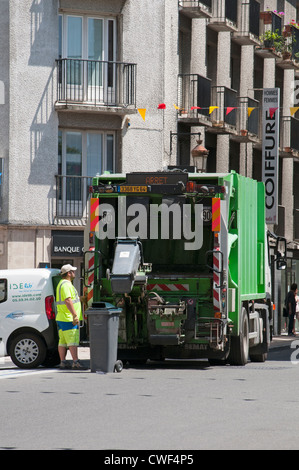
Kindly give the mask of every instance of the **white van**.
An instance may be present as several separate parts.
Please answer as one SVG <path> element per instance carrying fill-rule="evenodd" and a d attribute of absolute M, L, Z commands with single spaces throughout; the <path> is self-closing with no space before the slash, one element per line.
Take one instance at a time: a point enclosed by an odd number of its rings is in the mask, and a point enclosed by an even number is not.
<path fill-rule="evenodd" d="M 58 269 L 45 269 L 24 269 L 0 270 L 0 357 L 9 355 L 16 366 L 23 368 L 34 368 L 40 365 L 53 366 L 59 363 L 58 348 L 58 335 L 55 317 L 55 290 L 60 278 Z"/>

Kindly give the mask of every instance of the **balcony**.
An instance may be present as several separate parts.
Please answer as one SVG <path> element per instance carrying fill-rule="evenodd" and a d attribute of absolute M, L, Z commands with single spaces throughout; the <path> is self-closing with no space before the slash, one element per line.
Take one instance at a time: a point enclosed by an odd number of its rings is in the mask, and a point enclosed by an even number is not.
<path fill-rule="evenodd" d="M 260 3 L 255 0 L 243 0 L 241 7 L 241 11 L 240 26 L 238 31 L 233 33 L 233 38 L 238 44 L 243 45 L 259 45 L 260 43 L 259 39 L 260 33 L 260 22 L 259 18 L 260 14 Z"/>
<path fill-rule="evenodd" d="M 291 25 L 286 25 L 283 34 L 283 41 L 284 47 L 282 52 L 282 58 L 277 61 L 278 66 L 284 69 L 294 69 L 298 72 L 299 68 L 299 29 Z"/>
<path fill-rule="evenodd" d="M 295 157 L 299 158 L 299 119 L 289 116 L 282 116 L 281 120 L 280 141 L 280 151 L 282 156 L 287 157 Z"/>
<path fill-rule="evenodd" d="M 285 207 L 280 205 L 278 205 L 278 222 L 276 226 L 275 224 L 274 232 L 277 236 L 284 237 L 285 237 Z M 296 215 L 295 213 L 294 227 L 296 230 Z"/>
<path fill-rule="evenodd" d="M 237 126 L 238 134 L 232 139 L 242 142 L 247 142 L 260 143 L 261 135 L 261 130 L 260 126 L 261 120 L 261 115 L 260 102 L 254 99 L 247 97 L 238 97 L 238 110 L 239 108 Z"/>
<path fill-rule="evenodd" d="M 178 117 L 179 121 L 188 123 L 191 125 L 197 125 L 212 126 L 209 114 L 209 108 L 211 104 L 211 80 L 198 74 L 180 74 L 178 77 L 178 103 L 180 110 Z"/>
<path fill-rule="evenodd" d="M 85 225 L 87 218 L 87 204 L 89 193 L 89 187 L 92 181 L 92 177 L 76 176 L 56 175 L 56 208 L 54 216 L 56 226 L 57 225 L 62 224 L 67 225 L 72 222 L 72 225 L 76 219 L 76 225 Z"/>
<path fill-rule="evenodd" d="M 212 127 L 211 132 L 223 134 L 237 134 L 237 116 L 239 111 L 238 104 L 237 91 L 224 86 L 216 86 L 212 88 L 212 101 L 213 105 L 218 107 L 211 113 Z"/>
<path fill-rule="evenodd" d="M 238 7 L 238 0 L 214 0 L 213 4 L 212 13 L 212 17 L 209 23 L 209 27 L 217 31 L 233 31 L 233 32 L 237 31 Z"/>
<path fill-rule="evenodd" d="M 261 44 L 257 46 L 255 50 L 256 54 L 263 58 L 276 58 L 276 59 L 281 57 L 279 50 L 281 48 L 282 26 L 282 18 L 274 12 L 269 11 L 260 12 L 260 17 L 263 23 L 263 27 L 260 38 L 261 40 Z"/>
<path fill-rule="evenodd" d="M 179 0 L 179 9 L 183 14 L 192 19 L 195 18 L 210 18 L 212 15 L 212 0 Z"/>
<path fill-rule="evenodd" d="M 67 109 L 71 108 L 75 110 L 87 110 L 103 112 L 112 112 L 120 114 L 136 113 L 136 64 L 125 63 L 76 59 L 60 59 L 56 61 L 57 63 L 57 101 L 55 105 L 56 110 Z"/>
<path fill-rule="evenodd" d="M 226 134 L 234 134 L 238 131 L 236 130 L 237 122 L 238 106 L 237 91 L 221 86 L 211 87 L 211 80 L 198 74 L 180 74 L 178 77 L 178 104 L 180 111 L 178 116 L 179 122 L 184 122 L 192 126 L 205 126 L 209 128 L 210 132 Z M 229 112 L 229 107 L 234 108 Z M 211 110 L 211 106 L 216 107 Z"/>
<path fill-rule="evenodd" d="M 294 240 L 299 241 L 299 211 L 298 209 L 294 209 Z"/>

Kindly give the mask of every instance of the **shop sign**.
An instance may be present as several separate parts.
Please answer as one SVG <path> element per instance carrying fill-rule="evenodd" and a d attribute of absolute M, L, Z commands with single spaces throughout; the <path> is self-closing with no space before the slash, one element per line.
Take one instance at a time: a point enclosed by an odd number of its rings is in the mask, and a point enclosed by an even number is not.
<path fill-rule="evenodd" d="M 280 104 L 280 88 L 265 88 L 263 91 L 263 96 L 262 145 L 262 180 L 265 185 L 266 222 L 269 224 L 278 224 L 278 183 L 279 161 L 279 126 Z"/>
<path fill-rule="evenodd" d="M 61 256 L 82 257 L 84 248 L 84 232 L 60 231 L 52 231 L 52 256 L 56 257 Z"/>

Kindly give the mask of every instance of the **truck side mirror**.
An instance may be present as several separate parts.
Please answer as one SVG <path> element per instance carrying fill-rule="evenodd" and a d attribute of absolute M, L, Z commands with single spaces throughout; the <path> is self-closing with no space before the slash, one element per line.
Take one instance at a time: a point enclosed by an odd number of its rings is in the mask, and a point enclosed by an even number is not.
<path fill-rule="evenodd" d="M 287 252 L 286 239 L 282 237 L 278 237 L 276 241 L 276 269 L 278 270 L 282 270 L 286 269 L 286 254 Z"/>
<path fill-rule="evenodd" d="M 282 270 L 286 269 L 286 260 L 283 258 L 278 258 L 276 261 L 276 269 L 278 270 Z"/>

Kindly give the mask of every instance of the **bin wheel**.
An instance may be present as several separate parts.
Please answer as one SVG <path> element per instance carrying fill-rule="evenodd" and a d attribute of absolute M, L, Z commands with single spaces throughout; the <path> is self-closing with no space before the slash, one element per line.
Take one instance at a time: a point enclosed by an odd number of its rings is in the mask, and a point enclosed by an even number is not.
<path fill-rule="evenodd" d="M 114 368 L 114 372 L 119 372 L 117 373 L 121 372 L 123 368 L 123 364 L 121 360 L 117 360 L 119 361 L 116 361 Z"/>

